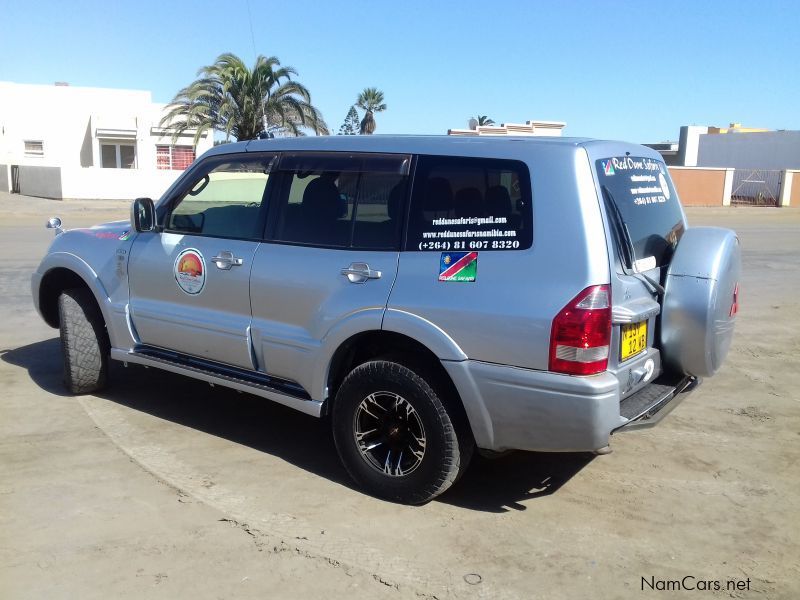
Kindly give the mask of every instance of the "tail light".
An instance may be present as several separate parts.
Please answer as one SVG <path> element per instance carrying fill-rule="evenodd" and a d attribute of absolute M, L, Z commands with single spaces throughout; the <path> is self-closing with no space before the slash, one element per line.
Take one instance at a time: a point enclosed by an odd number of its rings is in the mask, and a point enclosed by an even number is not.
<path fill-rule="evenodd" d="M 553 321 L 551 333 L 549 360 L 549 370 L 572 375 L 591 375 L 607 370 L 611 332 L 611 293 L 609 284 L 586 288 L 561 310 Z"/>

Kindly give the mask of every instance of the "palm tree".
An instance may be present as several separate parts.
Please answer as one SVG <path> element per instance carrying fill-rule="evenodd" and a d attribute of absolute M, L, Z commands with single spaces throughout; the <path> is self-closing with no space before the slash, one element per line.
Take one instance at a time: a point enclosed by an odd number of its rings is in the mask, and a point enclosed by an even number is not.
<path fill-rule="evenodd" d="M 356 102 L 357 106 L 366 112 L 360 124 L 360 134 L 373 134 L 376 128 L 376 124 L 373 113 L 385 111 L 387 107 L 384 101 L 384 94 L 376 88 L 365 88 L 359 95 Z"/>
<path fill-rule="evenodd" d="M 317 134 L 328 134 L 328 129 L 320 112 L 312 105 L 309 90 L 291 78 L 298 73 L 293 67 L 282 66 L 277 57 L 258 56 L 252 70 L 238 57 L 230 52 L 219 56 L 213 65 L 206 66 L 197 71 L 198 79 L 179 91 L 167 107 L 167 111 L 160 124 L 173 132 L 173 141 L 186 130 L 196 129 L 194 140 L 195 145 L 205 131 L 212 130 L 224 132 L 227 140 L 232 136 L 240 141 L 254 139 L 261 135 L 279 132 L 291 136 L 305 135 L 302 128 L 309 128 Z"/>
<path fill-rule="evenodd" d="M 495 124 L 495 123 L 492 119 L 485 115 L 480 115 L 476 116 L 477 126 L 490 126 Z"/>

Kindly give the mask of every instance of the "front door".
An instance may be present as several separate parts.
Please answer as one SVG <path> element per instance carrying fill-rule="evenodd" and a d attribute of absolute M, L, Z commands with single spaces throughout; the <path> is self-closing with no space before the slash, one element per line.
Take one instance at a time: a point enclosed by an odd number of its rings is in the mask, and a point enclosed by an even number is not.
<path fill-rule="evenodd" d="M 141 343 L 213 361 L 250 369 L 254 368 L 249 333 L 251 319 L 249 281 L 253 260 L 263 232 L 269 172 L 274 156 L 227 155 L 212 157 L 197 168 L 170 206 L 164 220 L 162 231 L 138 234 L 131 251 L 129 270 L 131 319 Z"/>
<path fill-rule="evenodd" d="M 410 161 L 410 156 L 340 153 L 283 153 L 279 165 L 280 190 L 271 209 L 267 241 L 259 246 L 255 254 L 251 284 L 253 315 L 252 331 L 255 350 L 260 366 L 268 375 L 297 382 L 317 400 L 319 391 L 312 389 L 314 367 L 323 359 L 326 340 L 349 321 L 359 320 L 358 329 L 379 330 L 397 270 L 398 254 Z"/>

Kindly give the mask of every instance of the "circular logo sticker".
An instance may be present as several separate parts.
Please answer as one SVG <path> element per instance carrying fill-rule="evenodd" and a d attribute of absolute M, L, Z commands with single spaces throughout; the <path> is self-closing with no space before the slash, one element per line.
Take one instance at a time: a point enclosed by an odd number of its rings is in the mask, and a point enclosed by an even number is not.
<path fill-rule="evenodd" d="M 186 293 L 191 295 L 195 295 L 200 293 L 204 287 L 206 274 L 205 271 L 205 262 L 201 253 L 195 249 L 190 248 L 181 252 L 176 259 L 174 266 L 174 272 L 176 281 L 179 287 Z"/>
<path fill-rule="evenodd" d="M 659 173 L 659 183 L 662 190 L 663 195 L 669 200 L 671 195 L 669 189 L 666 179 L 663 174 Z"/>

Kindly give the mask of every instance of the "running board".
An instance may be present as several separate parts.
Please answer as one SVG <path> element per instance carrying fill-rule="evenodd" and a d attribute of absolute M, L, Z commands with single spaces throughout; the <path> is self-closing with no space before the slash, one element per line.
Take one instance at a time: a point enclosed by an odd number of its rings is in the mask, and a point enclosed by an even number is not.
<path fill-rule="evenodd" d="M 624 399 L 621 403 L 620 410 L 621 416 L 627 419 L 625 423 L 612 431 L 612 433 L 628 431 L 655 426 L 666 416 L 699 385 L 700 381 L 697 377 L 688 376 L 679 381 L 667 384 L 653 382 L 638 392 Z"/>
<path fill-rule="evenodd" d="M 161 349 L 148 346 L 138 346 L 132 351 L 111 348 L 110 358 L 121 362 L 138 364 L 157 368 L 262 397 L 312 416 L 321 417 L 323 402 L 312 400 L 306 391 L 296 383 L 274 378 L 228 365 L 224 365 Z"/>

